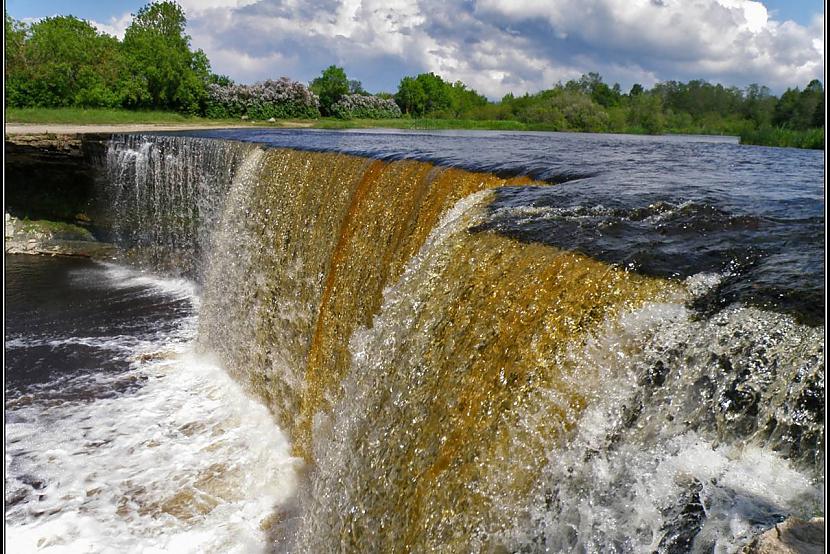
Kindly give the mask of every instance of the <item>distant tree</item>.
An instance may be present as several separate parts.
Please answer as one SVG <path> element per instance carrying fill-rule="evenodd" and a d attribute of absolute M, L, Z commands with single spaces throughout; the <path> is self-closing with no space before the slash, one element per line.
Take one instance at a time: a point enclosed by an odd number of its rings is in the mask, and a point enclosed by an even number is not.
<path fill-rule="evenodd" d="M 400 82 L 395 98 L 396 102 L 404 114 L 417 115 L 423 114 L 426 106 L 426 95 L 420 82 L 413 77 L 405 76 Z"/>
<path fill-rule="evenodd" d="M 349 80 L 349 94 L 368 95 L 370 94 L 363 88 L 361 81 L 357 80 Z"/>
<path fill-rule="evenodd" d="M 191 51 L 190 38 L 185 32 L 186 20 L 185 13 L 179 5 L 170 1 L 149 3 L 137 11 L 125 32 L 123 46 L 127 69 L 121 85 L 126 105 L 136 107 L 150 107 L 174 109 L 189 112 L 200 111 L 206 98 L 206 86 L 209 82 L 210 66 L 206 56 L 202 50 Z"/>
<path fill-rule="evenodd" d="M 8 79 L 9 74 L 21 70 L 25 64 L 24 60 L 23 49 L 26 41 L 27 27 L 24 23 L 15 20 L 5 13 L 4 30 L 5 74 Z"/>
<path fill-rule="evenodd" d="M 643 86 L 639 83 L 635 83 L 631 88 L 629 94 L 629 96 L 633 97 L 636 96 L 643 94 L 644 90 Z"/>
<path fill-rule="evenodd" d="M 214 84 L 219 85 L 224 87 L 233 85 L 234 81 L 227 75 L 221 74 L 210 73 L 208 80 L 208 84 Z"/>
<path fill-rule="evenodd" d="M 816 128 L 825 126 L 825 98 L 823 94 L 820 98 L 813 115 L 811 126 Z"/>
<path fill-rule="evenodd" d="M 24 28 L 11 23 L 11 36 L 7 36 L 7 50 L 11 40 L 7 88 L 7 100 L 10 105 L 31 106 L 114 106 L 120 104 L 115 85 L 120 69 L 119 45 L 115 38 L 101 34 L 87 22 L 72 16 L 59 16 L 44 19 L 32 25 L 28 32 L 21 33 Z"/>
<path fill-rule="evenodd" d="M 751 84 L 746 89 L 744 93 L 744 100 L 742 114 L 747 118 L 754 123 L 756 127 L 763 126 L 767 126 L 771 123 L 776 102 L 776 98 L 771 93 L 768 87 L 757 84 Z"/>
<path fill-rule="evenodd" d="M 448 109 L 451 105 L 450 86 L 439 76 L 431 72 L 419 74 L 416 79 L 420 84 L 424 92 L 426 99 L 424 110 L 424 114 L 430 114 Z"/>
<path fill-rule="evenodd" d="M 806 129 L 812 127 L 819 127 L 823 125 L 824 113 L 824 90 L 820 81 L 816 80 L 812 80 L 800 94 L 798 104 L 795 115 L 794 127 L 798 129 Z M 817 120 L 819 117 L 822 122 L 819 124 Z"/>
<path fill-rule="evenodd" d="M 419 116 L 430 115 L 444 117 L 459 117 L 465 112 L 486 104 L 488 100 L 475 91 L 467 88 L 465 84 L 459 81 L 453 84 L 446 82 L 439 76 L 431 72 L 419 74 L 415 77 L 405 77 L 401 80 L 395 99 L 403 113 Z"/>
<path fill-rule="evenodd" d="M 469 115 L 471 112 L 488 104 L 487 98 L 474 90 L 469 88 L 460 80 L 447 87 L 450 99 L 450 111 L 452 116 L 459 118 Z"/>
<path fill-rule="evenodd" d="M 794 122 L 797 114 L 800 94 L 798 87 L 787 89 L 778 100 L 775 106 L 773 116 L 773 124 L 783 127 L 795 128 Z"/>
<path fill-rule="evenodd" d="M 662 99 L 660 95 L 644 93 L 632 96 L 629 108 L 628 121 L 631 125 L 642 128 L 646 132 L 650 134 L 658 134 L 664 131 L 665 125 L 665 115 L 663 111 Z"/>
<path fill-rule="evenodd" d="M 309 89 L 319 97 L 321 113 L 325 116 L 332 115 L 331 108 L 343 96 L 350 93 L 350 82 L 343 68 L 333 65 L 331 65 L 322 72 L 321 76 L 314 79 L 309 85 Z"/>

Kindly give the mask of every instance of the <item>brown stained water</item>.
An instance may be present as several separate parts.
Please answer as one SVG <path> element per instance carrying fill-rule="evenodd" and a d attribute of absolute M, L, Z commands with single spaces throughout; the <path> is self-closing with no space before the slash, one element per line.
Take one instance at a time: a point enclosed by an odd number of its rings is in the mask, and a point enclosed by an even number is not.
<path fill-rule="evenodd" d="M 295 507 L 264 514 L 274 551 L 600 552 L 736 552 L 752 533 L 789 515 L 814 516 L 823 491 L 823 321 L 801 301 L 815 297 L 814 245 L 806 238 L 817 219 L 805 193 L 792 192 L 791 225 L 761 183 L 762 201 L 748 200 L 740 172 L 719 174 L 736 180 L 736 192 L 702 181 L 684 183 L 688 204 L 675 197 L 683 187 L 644 182 L 642 196 L 632 183 L 667 164 L 688 163 L 693 153 L 716 164 L 727 155 L 753 158 L 730 145 L 535 136 L 446 135 L 400 136 L 297 133 L 229 137 L 243 142 L 178 136 L 118 137 L 110 143 L 102 198 L 111 206 L 112 230 L 127 259 L 151 269 L 188 275 L 200 283 L 197 348 L 216 356 L 224 369 L 266 406 L 308 467 Z M 215 487 L 206 470 L 194 491 L 213 491 L 210 499 L 186 489 L 161 507 L 186 519 L 208 517 L 237 492 Z M 801 255 L 806 295 L 799 297 L 778 265 L 787 236 L 807 241 Z M 733 253 L 766 240 L 751 263 Z M 550 159 L 539 154 L 557 139 L 566 147 Z M 609 162 L 583 164 L 592 148 Z M 783 290 L 789 301 L 767 302 Z"/>

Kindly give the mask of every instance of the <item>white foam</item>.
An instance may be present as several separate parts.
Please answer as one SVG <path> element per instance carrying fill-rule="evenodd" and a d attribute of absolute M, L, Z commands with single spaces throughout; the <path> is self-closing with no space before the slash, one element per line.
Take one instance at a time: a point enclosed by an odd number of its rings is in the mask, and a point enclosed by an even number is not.
<path fill-rule="evenodd" d="M 173 298 L 191 300 L 197 307 L 199 300 L 197 283 L 188 279 L 172 277 L 164 277 L 145 271 L 134 269 L 108 262 L 96 262 L 97 267 L 92 274 L 87 270 L 76 271 L 73 276 L 77 279 L 97 279 L 102 275 L 107 280 L 100 285 L 109 288 L 113 287 L 122 288 L 139 288 L 144 289 L 145 293 L 154 294 L 160 293 Z M 103 271 L 98 270 L 103 267 Z"/>
<path fill-rule="evenodd" d="M 159 360 L 140 365 L 131 373 L 146 382 L 135 391 L 90 402 L 70 402 L 20 407 L 6 425 L 6 499 L 22 494 L 26 498 L 6 510 L 6 543 L 10 552 L 261 552 L 268 538 L 262 524 L 277 510 L 287 510 L 295 492 L 298 459 L 291 457 L 288 443 L 264 407 L 248 398 L 220 367 L 180 344 Z"/>

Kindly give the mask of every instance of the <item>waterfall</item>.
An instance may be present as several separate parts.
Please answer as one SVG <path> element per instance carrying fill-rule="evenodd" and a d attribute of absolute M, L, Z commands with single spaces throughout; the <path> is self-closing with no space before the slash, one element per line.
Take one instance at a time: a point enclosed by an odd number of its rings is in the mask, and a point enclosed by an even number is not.
<path fill-rule="evenodd" d="M 475 551 L 600 550 L 672 552 L 688 549 L 736 548 L 751 532 L 786 514 L 809 515 L 820 509 L 822 490 L 815 482 L 823 464 L 823 329 L 799 324 L 792 317 L 735 304 L 703 319 L 689 306 L 718 283 L 719 276 L 707 273 L 683 280 L 649 276 L 548 245 L 516 241 L 487 228 L 494 188 L 554 186 L 524 178 L 506 178 L 409 160 L 385 161 L 332 152 L 309 152 L 204 138 L 123 136 L 110 142 L 104 199 L 125 258 L 160 271 L 192 275 L 202 286 L 199 341 L 244 388 L 263 402 L 311 468 L 295 522 L 274 519 L 300 551 Z M 775 485 L 777 475 L 787 476 L 788 486 Z"/>

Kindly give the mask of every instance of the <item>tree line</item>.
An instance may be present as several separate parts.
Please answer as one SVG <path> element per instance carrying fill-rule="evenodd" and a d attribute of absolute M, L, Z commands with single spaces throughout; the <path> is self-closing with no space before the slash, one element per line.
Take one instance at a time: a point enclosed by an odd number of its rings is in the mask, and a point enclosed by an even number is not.
<path fill-rule="evenodd" d="M 285 78 L 250 85 L 236 84 L 229 78 L 212 72 L 205 52 L 191 47 L 184 10 L 173 1 L 150 3 L 136 12 L 121 41 L 97 30 L 86 21 L 70 16 L 50 17 L 27 26 L 5 15 L 6 105 L 13 107 L 92 107 L 169 110 L 210 117 L 285 118 L 424 118 L 457 120 L 518 122 L 531 129 L 572 131 L 658 133 L 671 132 L 739 134 L 763 142 L 765 136 L 809 136 L 823 145 L 823 133 L 811 132 L 824 128 L 824 90 L 821 82 L 815 79 L 802 88 L 790 88 L 778 98 L 765 86 L 754 84 L 742 89 L 698 80 L 661 82 L 648 89 L 637 83 L 625 93 L 618 84 L 609 85 L 595 72 L 532 94 L 508 95 L 494 102 L 459 81 L 450 82 L 431 72 L 402 78 L 395 93 L 369 94 L 358 80 L 350 79 L 342 67 L 331 65 L 307 85 Z"/>

